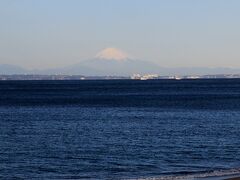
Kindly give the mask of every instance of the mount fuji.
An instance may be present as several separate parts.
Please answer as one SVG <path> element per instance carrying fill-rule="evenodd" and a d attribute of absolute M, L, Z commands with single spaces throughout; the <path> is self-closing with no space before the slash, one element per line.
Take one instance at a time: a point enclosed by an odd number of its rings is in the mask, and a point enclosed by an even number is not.
<path fill-rule="evenodd" d="M 107 48 L 96 54 L 94 58 L 86 60 L 74 65 L 62 68 L 46 70 L 46 71 L 41 73 L 50 74 L 64 74 L 77 75 L 82 74 L 80 75 L 97 76 L 128 76 L 133 74 L 136 73 L 144 74 L 149 73 L 155 73 L 159 72 L 159 68 L 156 64 L 139 60 L 132 58 L 126 53 L 118 49 L 114 48 Z"/>

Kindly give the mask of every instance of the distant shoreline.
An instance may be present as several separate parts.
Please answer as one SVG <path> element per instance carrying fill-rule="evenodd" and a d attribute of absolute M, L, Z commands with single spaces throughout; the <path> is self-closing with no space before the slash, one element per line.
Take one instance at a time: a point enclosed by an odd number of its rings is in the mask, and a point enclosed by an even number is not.
<path fill-rule="evenodd" d="M 142 75 L 124 76 L 93 76 L 73 75 L 44 75 L 24 74 L 15 74 L 13 75 L 0 75 L 0 81 L 9 80 L 184 80 L 205 79 L 238 79 L 240 78 L 240 74 L 226 74 L 206 75 L 186 75 L 180 76 L 182 75 L 176 76 L 165 76 L 150 74 Z"/>

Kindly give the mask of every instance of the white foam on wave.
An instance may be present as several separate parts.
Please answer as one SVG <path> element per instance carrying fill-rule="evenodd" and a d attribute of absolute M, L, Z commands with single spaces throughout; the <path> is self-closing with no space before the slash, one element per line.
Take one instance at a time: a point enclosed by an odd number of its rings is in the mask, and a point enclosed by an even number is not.
<path fill-rule="evenodd" d="M 240 177 L 240 168 L 234 168 L 236 169 L 222 170 L 217 170 L 209 172 L 194 173 L 190 173 L 185 175 L 170 175 L 154 177 L 140 178 L 134 179 L 130 179 L 133 180 L 193 180 L 201 178 L 205 178 L 218 177 L 235 176 L 239 175 Z"/>

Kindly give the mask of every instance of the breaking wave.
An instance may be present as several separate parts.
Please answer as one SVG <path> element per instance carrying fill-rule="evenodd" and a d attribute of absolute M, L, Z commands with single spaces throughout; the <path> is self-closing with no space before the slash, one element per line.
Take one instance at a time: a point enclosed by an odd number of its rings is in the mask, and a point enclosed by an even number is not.
<path fill-rule="evenodd" d="M 240 176 L 240 168 L 233 168 L 235 169 L 221 170 L 208 171 L 194 172 L 184 172 L 176 173 L 176 175 L 165 175 L 156 177 L 138 178 L 137 179 L 138 180 L 192 180 L 202 178 L 213 178 L 231 176 Z M 132 180 L 136 180 L 136 179 L 132 179 Z"/>

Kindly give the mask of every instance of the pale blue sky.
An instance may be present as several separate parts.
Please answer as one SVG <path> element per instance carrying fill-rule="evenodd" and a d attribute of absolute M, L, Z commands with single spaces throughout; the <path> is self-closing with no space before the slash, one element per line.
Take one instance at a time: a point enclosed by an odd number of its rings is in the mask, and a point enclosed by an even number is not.
<path fill-rule="evenodd" d="M 240 0 L 0 0 L 0 64 L 5 63 L 19 65 L 30 68 L 42 68 L 63 66 L 73 64 L 95 56 L 101 50 L 108 47 L 115 47 L 119 48 L 135 57 L 143 60 L 155 62 L 162 66 L 173 67 L 191 66 L 212 67 L 240 67 Z"/>

